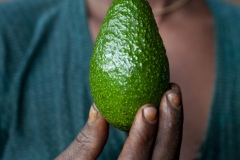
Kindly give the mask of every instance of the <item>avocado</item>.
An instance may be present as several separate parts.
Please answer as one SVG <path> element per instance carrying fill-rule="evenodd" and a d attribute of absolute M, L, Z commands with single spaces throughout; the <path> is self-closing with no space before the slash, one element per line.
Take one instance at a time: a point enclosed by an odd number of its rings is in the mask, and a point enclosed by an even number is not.
<path fill-rule="evenodd" d="M 163 93 L 168 89 L 169 81 L 169 64 L 164 45 L 159 33 L 157 25 L 153 15 L 152 10 L 147 0 L 114 0 L 108 10 L 98 35 L 96 41 L 90 63 L 90 73 L 89 77 L 92 96 L 96 106 L 101 114 L 110 124 L 123 131 L 129 132 L 137 110 L 143 105 L 149 103 L 150 103 L 158 107 Z"/>

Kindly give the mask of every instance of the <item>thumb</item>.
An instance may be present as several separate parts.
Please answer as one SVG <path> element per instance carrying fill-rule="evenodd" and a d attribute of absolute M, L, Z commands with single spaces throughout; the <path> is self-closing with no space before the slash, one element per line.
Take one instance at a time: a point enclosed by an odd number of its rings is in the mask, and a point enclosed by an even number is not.
<path fill-rule="evenodd" d="M 94 103 L 91 107 L 88 120 L 86 124 L 82 130 L 80 132 L 75 139 L 67 149 L 56 158 L 58 160 L 65 159 L 63 160 L 70 159 L 78 159 L 95 160 L 100 154 L 107 140 L 108 136 L 108 132 L 109 126 L 106 120 L 101 116 L 96 107 Z"/>

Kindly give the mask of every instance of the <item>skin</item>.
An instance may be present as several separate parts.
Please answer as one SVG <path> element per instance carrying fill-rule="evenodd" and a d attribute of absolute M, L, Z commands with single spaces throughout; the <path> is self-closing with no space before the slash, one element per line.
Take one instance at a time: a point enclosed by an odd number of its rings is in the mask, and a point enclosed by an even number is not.
<path fill-rule="evenodd" d="M 180 159 L 186 160 L 196 158 L 199 152 L 198 151 L 206 131 L 207 122 L 214 84 L 215 72 L 214 30 L 213 19 L 208 7 L 203 0 L 195 0 L 188 3 L 188 4 L 174 12 L 166 15 L 154 15 L 161 35 L 165 45 L 170 65 L 170 73 L 171 81 L 177 82 L 181 87 L 181 92 L 179 87 L 175 84 L 164 95 L 160 105 L 160 110 L 156 111 L 153 107 L 146 105 L 139 109 L 136 115 L 134 123 L 130 131 L 129 136 L 121 153 L 118 159 L 178 159 L 180 154 Z M 106 141 L 108 133 L 108 123 L 98 114 L 97 118 L 92 121 L 92 108 L 90 114 L 90 119 L 85 126 L 76 139 L 57 159 L 96 159 L 100 153 Z M 105 0 L 99 1 L 91 0 L 87 0 L 89 26 L 93 41 L 95 40 L 104 18 L 108 7 L 113 0 Z M 159 8 L 166 6 L 174 2 L 176 0 L 149 0 L 150 5 L 152 6 L 153 10 Z M 172 100 L 173 103 L 180 104 L 180 107 L 172 107 L 171 103 L 167 101 L 166 95 L 170 93 L 177 93 Z M 146 116 L 141 116 L 145 107 L 149 108 Z M 183 115 L 182 106 L 184 105 L 184 124 L 182 133 Z M 152 119 L 149 124 L 148 118 Z"/>
<path fill-rule="evenodd" d="M 204 1 L 199 0 L 195 0 L 177 12 L 166 16 L 158 21 L 158 25 L 166 48 L 170 66 L 170 73 L 171 81 L 176 82 L 181 86 L 183 96 L 184 114 L 184 119 L 183 136 L 180 160 L 189 160 L 194 159 L 198 156 L 200 147 L 205 135 L 207 128 L 208 115 L 209 113 L 213 92 L 215 73 L 215 47 L 214 26 L 212 17 L 209 10 Z"/>
<path fill-rule="evenodd" d="M 128 137 L 120 154 L 118 160 L 139 159 L 150 160 L 148 159 L 157 160 L 174 160 L 179 158 L 179 154 L 180 150 L 182 135 L 183 115 L 183 110 L 181 98 L 181 92 L 179 86 L 175 84 L 171 83 L 170 86 L 170 90 L 166 91 L 162 98 L 159 109 L 150 104 L 146 104 L 139 109 L 136 115 Z M 56 160 L 77 159 L 95 160 L 100 154 L 107 140 L 109 131 L 109 125 L 105 119 L 100 115 L 94 103 L 91 107 L 88 120 L 86 124 L 72 143 L 65 151 L 56 158 Z"/>
<path fill-rule="evenodd" d="M 207 127 L 207 122 L 213 93 L 215 73 L 215 40 L 213 19 L 210 11 L 204 0 L 191 0 L 187 5 L 169 14 L 163 15 L 154 15 L 161 35 L 165 45 L 170 66 L 170 80 L 179 84 L 183 93 L 184 117 L 183 135 L 180 159 L 185 160 L 195 159 L 199 153 L 199 149 L 204 138 Z M 106 4 L 110 5 L 111 0 L 103 0 L 99 3 L 101 1 L 96 1 L 95 5 L 88 2 L 95 0 L 87 0 L 89 15 L 89 23 L 93 41 L 95 40 L 103 19 L 107 10 Z M 148 0 L 153 10 L 167 6 L 177 0 Z"/>

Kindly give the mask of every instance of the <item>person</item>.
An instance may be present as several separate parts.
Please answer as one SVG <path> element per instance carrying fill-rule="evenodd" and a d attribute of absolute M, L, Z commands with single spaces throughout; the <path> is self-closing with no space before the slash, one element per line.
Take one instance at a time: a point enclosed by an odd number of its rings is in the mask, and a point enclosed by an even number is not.
<path fill-rule="evenodd" d="M 162 98 L 159 112 L 151 104 L 141 107 L 137 113 L 129 135 L 110 126 L 100 115 L 93 104 L 90 110 L 90 115 L 88 119 L 88 108 L 93 102 L 88 82 L 89 63 L 94 42 L 106 11 L 112 0 L 97 1 L 91 0 L 23 0 L 19 1 L 11 1 L 0 4 L 0 47 L 1 113 L 1 140 L 0 159 L 56 159 L 97 159 L 117 159 L 120 154 L 119 159 L 169 159 L 178 159 L 181 144 L 180 159 L 239 159 L 240 142 L 239 127 L 240 120 L 238 115 L 240 103 L 238 96 L 240 80 L 239 74 L 240 68 L 238 64 L 240 56 L 239 20 L 240 11 L 238 6 L 219 0 L 201 0 L 189 1 L 175 10 L 165 13 L 159 10 L 177 2 L 173 1 L 159 1 L 149 0 L 161 35 L 167 50 L 170 65 L 171 81 L 176 82 L 181 86 L 181 92 L 178 85 L 171 83 L 170 88 Z M 182 109 L 184 104 L 184 116 L 183 137 L 181 146 Z M 143 111 L 146 115 L 142 116 Z"/>

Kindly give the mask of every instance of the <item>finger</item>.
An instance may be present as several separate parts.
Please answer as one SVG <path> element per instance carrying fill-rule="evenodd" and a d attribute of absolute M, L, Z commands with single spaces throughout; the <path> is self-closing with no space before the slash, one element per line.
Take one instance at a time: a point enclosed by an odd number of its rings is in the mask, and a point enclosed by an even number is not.
<path fill-rule="evenodd" d="M 174 160 L 179 159 L 182 135 L 183 119 L 183 111 L 181 93 L 180 88 L 178 85 L 174 84 L 170 84 L 170 88 L 163 96 L 160 104 L 159 113 L 159 117 L 158 132 L 153 154 L 152 159 L 155 160 Z"/>
<path fill-rule="evenodd" d="M 152 105 L 149 104 L 142 106 L 138 111 L 136 115 L 128 137 L 126 141 L 122 151 L 119 157 L 120 160 L 123 159 L 123 160 L 134 159 L 150 159 L 156 136 L 157 126 L 158 112 L 156 108 Z"/>
<path fill-rule="evenodd" d="M 100 154 L 107 140 L 108 136 L 108 132 L 109 126 L 105 119 L 100 115 L 94 104 L 91 107 L 88 120 L 86 124 L 82 130 L 80 132 L 76 138 L 68 148 L 60 155 L 55 159 L 65 159 L 63 160 L 70 159 L 76 159 L 93 160 L 97 159 L 97 158 Z"/>

